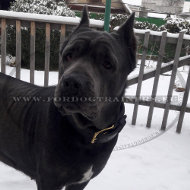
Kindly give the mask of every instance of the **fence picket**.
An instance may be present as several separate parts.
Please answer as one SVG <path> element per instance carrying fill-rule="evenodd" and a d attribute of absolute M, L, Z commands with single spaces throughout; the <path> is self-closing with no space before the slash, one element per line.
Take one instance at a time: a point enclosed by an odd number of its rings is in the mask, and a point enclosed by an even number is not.
<path fill-rule="evenodd" d="M 50 24 L 47 23 L 46 26 L 46 35 L 45 50 L 45 67 L 44 82 L 44 86 L 47 87 L 49 82 L 49 72 L 50 56 Z"/>
<path fill-rule="evenodd" d="M 179 111 L 181 111 L 181 105 L 170 104 L 170 110 Z M 139 105 L 146 106 L 148 106 L 149 107 L 151 103 L 151 101 L 145 100 L 140 100 L 139 103 Z M 161 108 L 161 109 L 165 109 L 165 103 L 157 102 L 156 101 L 154 107 Z M 125 98 L 125 103 L 134 104 L 135 102 L 135 98 L 131 98 L 131 97 L 129 98 Z M 185 111 L 186 113 L 190 113 L 190 107 L 187 106 Z"/>
<path fill-rule="evenodd" d="M 64 42 L 65 37 L 66 29 L 65 25 L 61 25 L 60 38 L 60 50 L 61 50 L 63 42 Z M 62 72 L 62 66 L 61 68 L 62 61 L 62 57 L 60 53 L 59 55 L 59 72 L 58 79 L 60 79 Z"/>
<path fill-rule="evenodd" d="M 183 102 L 182 102 L 180 114 L 177 126 L 176 132 L 181 133 L 182 126 L 183 122 L 186 109 L 187 105 L 188 97 L 189 97 L 190 85 L 190 70 L 189 68 L 189 72 L 186 84 L 185 92 L 183 98 Z"/>
<path fill-rule="evenodd" d="M 190 66 L 190 55 L 188 56 L 180 57 L 178 65 L 178 67 L 186 66 Z M 165 66 L 162 66 L 160 73 L 161 74 L 165 73 L 172 70 L 174 61 L 172 61 L 170 62 L 163 65 Z M 155 76 L 156 72 L 156 69 L 149 71 L 145 73 L 143 77 L 143 81 L 151 78 Z M 138 83 L 138 76 L 136 76 L 132 78 L 127 80 L 127 86 L 130 86 L 135 84 Z"/>
<path fill-rule="evenodd" d="M 7 34 L 6 29 L 6 19 L 1 19 L 1 71 L 2 73 L 6 73 L 6 38 Z"/>
<path fill-rule="evenodd" d="M 149 129 L 151 126 L 152 118 L 154 109 L 155 99 L 157 92 L 157 91 L 159 80 L 161 69 L 163 57 L 165 52 L 166 40 L 167 36 L 167 32 L 163 32 L 162 35 L 160 47 L 159 51 L 159 55 L 157 65 L 155 76 L 153 87 L 151 98 L 151 103 L 149 109 L 147 123 L 146 127 L 147 126 Z"/>
<path fill-rule="evenodd" d="M 34 84 L 34 78 L 35 62 L 35 45 L 36 31 L 36 27 L 35 22 L 31 22 L 31 26 L 30 41 L 30 83 Z"/>
<path fill-rule="evenodd" d="M 143 47 L 144 49 L 143 51 L 141 64 L 139 73 L 138 82 L 136 94 L 136 99 L 133 112 L 132 125 L 135 125 L 136 123 L 137 115 L 138 111 L 139 101 L 141 91 L 142 83 L 143 79 L 144 71 L 146 56 L 148 48 L 149 40 L 150 32 L 148 31 L 149 32 L 145 32 L 144 41 Z"/>
<path fill-rule="evenodd" d="M 180 55 L 182 44 L 189 44 L 189 37 L 182 32 L 178 36 L 173 34 L 167 37 L 166 32 L 163 32 L 161 37 L 161 33 L 147 32 L 136 30 L 136 35 L 139 40 L 144 40 L 143 46 L 144 46 L 139 74 L 139 76 L 135 76 L 127 81 L 128 86 L 135 84 L 137 84 L 136 98 L 130 99 L 130 103 L 134 104 L 133 116 L 132 120 L 132 124 L 135 125 L 137 120 L 138 108 L 141 105 L 145 106 L 149 106 L 149 111 L 147 121 L 147 127 L 151 127 L 152 118 L 155 107 L 159 108 L 164 109 L 164 114 L 161 129 L 165 130 L 166 126 L 168 117 L 170 110 L 175 110 L 180 112 L 179 120 L 177 125 L 176 132 L 180 133 L 181 131 L 185 113 L 190 113 L 190 108 L 187 104 L 189 94 L 190 86 L 190 70 L 189 72 L 184 95 L 182 105 L 178 105 L 172 104 L 171 99 L 173 92 L 173 88 L 176 76 L 177 68 L 186 65 L 190 65 L 190 55 L 182 57 Z M 44 86 L 48 86 L 49 82 L 50 53 L 50 47 L 51 29 L 60 30 L 60 50 L 63 43 L 66 33 L 66 27 L 67 31 L 71 31 L 74 25 L 78 24 L 80 21 L 69 22 L 68 19 L 63 20 L 59 21 L 54 18 L 48 20 L 46 15 L 42 18 L 38 19 L 31 14 L 27 18 L 22 15 L 15 13 L 15 16 L 10 16 L 7 14 L 0 14 L 1 34 L 1 72 L 6 74 L 6 54 L 7 32 L 6 30 L 7 26 L 16 26 L 16 78 L 20 79 L 21 75 L 21 53 L 22 31 L 21 27 L 31 28 L 30 39 L 30 82 L 34 84 L 35 64 L 35 48 L 36 28 L 45 28 L 46 33 L 45 50 L 45 59 Z M 157 68 L 144 73 L 145 61 L 149 44 L 150 41 L 159 42 L 161 41 L 157 65 Z M 154 100 L 157 96 L 157 91 L 159 80 L 159 75 L 172 70 L 172 74 L 169 86 L 167 97 L 167 102 L 158 102 Z M 166 43 L 167 38 L 167 44 L 177 44 L 176 50 L 175 57 L 174 61 L 170 62 L 162 67 L 162 56 L 163 56 Z M 142 85 L 142 81 L 146 80 L 155 77 L 151 96 L 152 100 L 141 100 L 140 98 Z M 59 54 L 59 73 L 58 77 L 60 78 L 62 71 L 61 61 L 62 57 Z M 103 25 L 97 25 L 98 28 L 102 28 Z M 49 15 L 48 18 L 52 18 Z"/>
<path fill-rule="evenodd" d="M 169 86 L 167 97 L 164 113 L 161 127 L 161 130 L 165 130 L 166 128 L 169 112 L 170 105 L 173 92 L 173 89 L 175 81 L 177 71 L 179 60 L 179 59 L 181 52 L 183 42 L 184 32 L 180 32 L 179 35 L 178 41 L 175 54 L 174 63 L 172 71 L 172 73 Z"/>
<path fill-rule="evenodd" d="M 21 65 L 21 22 L 20 20 L 16 20 L 16 78 L 19 79 L 20 79 Z"/>

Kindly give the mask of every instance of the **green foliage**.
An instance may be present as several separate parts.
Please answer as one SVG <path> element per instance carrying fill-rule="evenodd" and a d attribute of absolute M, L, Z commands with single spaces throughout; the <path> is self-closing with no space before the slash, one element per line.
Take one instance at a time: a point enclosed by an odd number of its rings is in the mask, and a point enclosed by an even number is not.
<path fill-rule="evenodd" d="M 166 22 L 166 21 L 160 18 L 146 18 L 142 17 L 140 18 L 136 18 L 136 21 L 143 22 L 147 22 L 151 24 L 155 24 L 158 28 L 159 27 L 165 24 Z"/>
<path fill-rule="evenodd" d="M 136 18 L 136 20 L 134 24 L 134 28 L 137 29 L 149 29 L 155 31 L 163 31 L 165 30 L 171 33 L 179 33 L 181 30 L 186 29 L 186 34 L 190 34 L 190 23 L 187 21 L 183 19 L 173 19 L 169 18 L 166 20 L 150 18 Z M 176 49 L 176 45 L 174 44 L 166 44 L 165 53 L 163 60 L 164 62 L 168 62 L 174 59 L 174 57 Z M 152 56 L 157 57 L 158 55 L 160 45 L 159 43 L 154 41 L 149 41 L 149 46 L 147 51 L 147 55 L 150 57 Z M 127 15 L 112 15 L 111 20 L 111 29 L 115 28 L 116 26 L 120 26 L 127 19 Z M 138 43 L 138 47 L 137 52 L 142 55 L 143 49 L 143 41 L 139 39 Z M 185 51 L 186 50 L 182 49 L 181 56 L 185 56 Z"/>
<path fill-rule="evenodd" d="M 67 8 L 64 1 L 61 1 L 58 5 L 55 1 L 49 0 L 16 0 L 11 6 L 11 10 L 15 11 L 26 12 L 30 12 L 42 14 L 73 16 L 81 17 L 81 12 L 73 12 Z M 156 31 L 163 31 L 165 30 L 171 33 L 177 33 L 186 28 L 186 33 L 190 35 L 190 23 L 183 19 L 169 19 L 165 20 L 153 18 L 136 18 L 134 28 L 139 29 L 148 29 Z M 36 29 L 36 69 L 44 69 L 45 57 L 45 29 Z M 51 30 L 50 55 L 50 70 L 58 70 L 59 52 L 59 47 L 60 35 L 59 31 L 55 30 Z M 22 67 L 29 68 L 30 60 L 30 29 L 23 28 L 21 33 L 22 37 Z M 9 26 L 7 30 L 7 52 L 15 57 L 16 43 L 16 38 L 15 27 Z M 117 26 L 119 26 L 127 20 L 128 16 L 124 14 L 113 14 L 110 19 L 111 31 Z M 175 55 L 175 45 L 167 44 L 166 47 L 166 53 L 164 57 L 164 61 L 167 62 L 173 60 L 173 56 Z M 148 50 L 148 55 L 158 55 L 159 47 L 160 43 L 150 42 Z M 98 13 L 89 13 L 90 19 L 104 20 L 104 14 Z M 139 42 L 138 53 L 142 53 L 143 49 L 142 46 L 143 42 Z M 184 56 L 184 51 L 182 53 Z"/>
<path fill-rule="evenodd" d="M 111 14 L 110 23 L 111 27 L 111 31 L 117 26 L 119 26 L 125 22 L 127 20 L 128 16 L 129 15 L 121 14 L 113 14 L 112 16 Z"/>
<path fill-rule="evenodd" d="M 104 14 L 102 13 L 97 13 L 89 12 L 89 18 L 91 19 L 100 20 L 104 20 Z M 76 16 L 81 18 L 82 13 L 78 11 L 76 11 L 75 14 Z"/>
<path fill-rule="evenodd" d="M 163 27 L 166 30 L 171 33 L 178 33 L 183 30 L 185 29 L 186 30 L 186 34 L 190 34 L 190 22 L 184 19 L 178 18 L 174 18 L 176 19 L 168 19 L 165 25 L 161 27 Z"/>
<path fill-rule="evenodd" d="M 134 28 L 139 29 L 149 29 L 155 31 L 159 30 L 158 29 L 157 25 L 148 23 L 149 22 L 142 22 L 136 21 L 134 25 Z"/>
<path fill-rule="evenodd" d="M 165 30 L 171 33 L 179 33 L 180 31 L 185 29 L 186 30 L 186 34 L 190 34 L 190 22 L 186 20 L 179 18 L 172 19 L 170 18 L 165 19 L 153 18 L 135 18 L 134 28 L 139 29 L 149 29 L 155 31 L 163 31 Z M 118 15 L 113 15 L 112 14 L 110 23 L 111 27 L 111 31 L 112 30 L 117 26 L 119 26 L 127 20 L 127 15 L 121 14 L 116 14 Z"/>
<path fill-rule="evenodd" d="M 162 19 L 150 18 L 136 18 L 135 21 L 134 28 L 139 29 L 148 29 L 152 30 L 157 31 L 159 27 L 160 26 L 166 23 L 167 22 Z M 128 16 L 124 14 L 113 14 L 111 17 L 110 21 L 111 29 L 112 30 L 117 26 L 119 26 L 127 20 Z"/>
<path fill-rule="evenodd" d="M 49 0 L 18 0 L 15 2 L 13 2 L 10 9 L 14 11 L 27 12 L 43 14 L 50 14 L 68 16 L 75 16 L 74 12 L 72 11 L 67 7 L 66 6 L 64 1 L 57 3 L 55 1 Z M 45 60 L 45 29 L 36 29 L 36 47 L 35 45 L 36 50 L 35 61 L 36 59 L 35 65 L 36 69 L 41 70 L 45 69 L 44 68 Z M 59 54 L 60 31 L 55 30 L 51 30 L 50 43 L 50 70 L 58 70 Z M 24 68 L 29 68 L 30 66 L 30 27 L 29 29 L 22 27 L 21 30 L 21 34 L 22 42 L 21 46 L 22 54 L 22 59 L 21 66 Z M 7 30 L 7 52 L 13 56 L 15 56 L 16 52 L 15 53 L 16 47 L 16 38 L 15 27 L 11 26 L 9 26 Z"/>
<path fill-rule="evenodd" d="M 176 49 L 176 44 L 171 44 L 167 43 L 165 49 L 165 53 L 163 58 L 163 62 L 169 62 L 173 60 L 174 60 L 175 53 Z M 156 57 L 158 57 L 159 50 L 160 46 L 160 42 L 154 41 L 150 41 L 149 44 L 147 51 L 147 56 L 151 57 L 152 56 L 155 58 Z M 138 42 L 138 46 L 137 50 L 138 54 L 142 54 L 143 52 L 143 40 L 139 40 Z M 182 48 L 181 55 L 179 56 L 185 56 L 186 50 L 185 52 L 185 48 Z M 153 58 L 149 58 L 151 59 Z"/>
<path fill-rule="evenodd" d="M 36 60 L 35 65 L 37 70 L 42 70 L 44 69 L 45 59 L 45 30 L 43 29 L 37 29 L 36 32 L 36 50 L 35 54 Z M 50 70 L 57 70 L 58 68 L 59 54 L 59 45 L 60 35 L 59 31 L 55 30 L 52 30 L 50 40 L 51 38 L 50 45 Z M 21 34 L 22 43 L 21 44 L 21 48 L 22 54 L 21 61 L 22 68 L 29 68 L 30 66 L 30 45 L 29 47 L 30 41 L 30 30 L 22 29 Z M 15 56 L 16 52 L 15 53 L 16 47 L 16 40 L 15 27 L 10 27 L 8 28 L 7 45 L 8 43 L 7 49 L 8 53 L 14 56 Z"/>
<path fill-rule="evenodd" d="M 50 0 L 16 0 L 11 3 L 10 10 L 18 12 L 36 13 L 39 14 L 53 15 L 66 16 L 71 16 L 71 17 L 75 16 L 75 13 L 68 8 L 65 2 L 66 1 L 60 1 L 58 2 Z"/>

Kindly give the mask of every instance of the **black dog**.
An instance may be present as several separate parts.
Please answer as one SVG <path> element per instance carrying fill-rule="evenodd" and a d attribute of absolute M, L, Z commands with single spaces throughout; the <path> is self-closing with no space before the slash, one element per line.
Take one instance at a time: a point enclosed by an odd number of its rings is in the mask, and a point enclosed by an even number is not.
<path fill-rule="evenodd" d="M 10 6 L 10 3 L 14 1 L 15 0 L 1 0 L 0 3 L 0 10 L 8 10 Z"/>
<path fill-rule="evenodd" d="M 63 69 L 63 73 L 56 87 L 40 87 L 0 74 L 0 160 L 5 163 L 23 172 L 27 175 L 36 180 L 38 190 L 59 190 L 65 186 L 67 190 L 83 190 L 89 181 L 100 173 L 104 167 L 117 141 L 118 135 L 125 124 L 124 107 L 122 101 L 112 101 L 121 99 L 125 91 L 127 75 L 135 68 L 136 58 L 136 43 L 133 31 L 134 14 L 131 15 L 124 25 L 122 25 L 118 31 L 110 34 L 106 32 L 98 31 L 89 28 L 89 21 L 87 12 L 85 8 L 80 24 L 64 43 L 61 53 L 63 59 L 62 63 Z"/>

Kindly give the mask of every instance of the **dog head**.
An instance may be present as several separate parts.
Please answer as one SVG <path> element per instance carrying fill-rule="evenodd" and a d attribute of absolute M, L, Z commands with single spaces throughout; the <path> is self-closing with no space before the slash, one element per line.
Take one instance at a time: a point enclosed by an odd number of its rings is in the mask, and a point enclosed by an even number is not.
<path fill-rule="evenodd" d="M 99 31 L 89 28 L 89 20 L 87 10 L 87 8 L 84 8 L 82 18 L 80 24 L 64 43 L 61 51 L 63 72 L 55 91 L 55 98 L 54 102 L 57 107 L 65 113 L 70 114 L 77 114 L 93 122 L 97 125 L 101 123 L 106 125 L 111 116 L 114 120 L 115 113 L 119 106 L 111 100 L 116 97 L 119 99 L 123 96 L 126 86 L 126 80 L 129 73 L 135 68 L 136 62 L 136 42 L 133 31 L 134 15 L 133 13 L 124 24 L 116 32 L 110 33 Z M 103 120 L 99 118 L 104 118 L 104 122 Z"/>

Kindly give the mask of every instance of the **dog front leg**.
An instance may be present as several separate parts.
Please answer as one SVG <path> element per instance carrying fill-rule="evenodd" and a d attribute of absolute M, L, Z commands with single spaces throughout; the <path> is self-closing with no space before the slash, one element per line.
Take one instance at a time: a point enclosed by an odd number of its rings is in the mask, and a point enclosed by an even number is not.
<path fill-rule="evenodd" d="M 56 179 L 45 177 L 44 178 L 40 178 L 40 179 L 36 181 L 37 185 L 37 190 L 61 190 L 64 185 L 64 183 L 60 182 L 59 183 Z"/>
<path fill-rule="evenodd" d="M 90 181 L 84 183 L 78 184 L 74 184 L 66 186 L 65 190 L 83 190 L 89 182 Z"/>
<path fill-rule="evenodd" d="M 62 188 L 62 187 L 54 185 L 48 185 L 48 182 L 47 185 L 43 184 L 37 184 L 37 190 L 61 190 Z"/>

